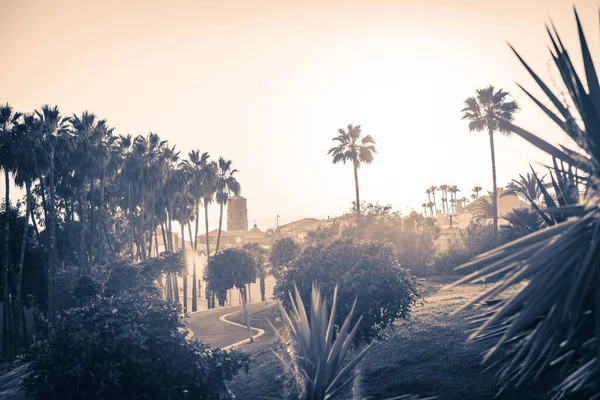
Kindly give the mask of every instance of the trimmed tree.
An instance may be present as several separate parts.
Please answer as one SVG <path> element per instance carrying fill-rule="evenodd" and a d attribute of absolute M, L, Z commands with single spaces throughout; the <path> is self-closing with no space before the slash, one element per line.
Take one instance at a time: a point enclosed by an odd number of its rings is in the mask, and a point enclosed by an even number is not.
<path fill-rule="evenodd" d="M 271 252 L 269 256 L 269 261 L 273 268 L 273 275 L 277 277 L 281 275 L 283 269 L 298 257 L 301 251 L 301 248 L 299 244 L 291 238 L 285 237 L 275 241 L 271 248 Z"/>
<path fill-rule="evenodd" d="M 266 302 L 266 285 L 265 280 L 268 273 L 266 262 L 267 258 L 268 250 L 263 247 L 257 243 L 246 243 L 242 248 L 249 252 L 255 260 L 257 268 L 257 272 L 259 279 L 260 290 L 261 296 L 261 302 Z"/>
<path fill-rule="evenodd" d="M 247 289 L 246 285 L 255 282 L 257 273 L 257 267 L 255 258 L 247 251 L 243 249 L 232 248 L 221 251 L 211 258 L 208 264 L 207 282 L 211 289 L 216 294 L 221 307 L 224 303 L 226 298 L 227 290 L 231 289 L 235 287 L 239 290 L 242 300 L 244 315 L 248 331 L 249 337 L 252 338 L 247 309 Z"/>

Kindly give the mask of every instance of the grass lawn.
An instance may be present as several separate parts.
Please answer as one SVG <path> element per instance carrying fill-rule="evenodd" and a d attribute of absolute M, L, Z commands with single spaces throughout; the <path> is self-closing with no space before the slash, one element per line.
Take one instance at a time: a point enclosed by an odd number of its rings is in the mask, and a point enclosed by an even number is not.
<path fill-rule="evenodd" d="M 477 295 L 484 289 L 484 285 L 466 285 L 444 292 L 437 292 L 444 280 L 432 279 L 422 282 L 425 295 L 423 304 L 416 306 L 409 320 L 397 324 L 388 341 L 375 344 L 366 355 L 363 364 L 362 394 L 376 400 L 407 394 L 417 394 L 423 396 L 436 396 L 440 399 L 492 399 L 498 394 L 500 386 L 495 375 L 496 369 L 480 364 L 482 354 L 488 347 L 490 343 L 466 343 L 468 326 L 467 318 L 475 313 L 469 310 L 453 317 L 452 311 Z M 281 324 L 278 308 L 274 305 L 252 316 L 251 325 L 265 330 L 266 334 L 254 343 L 242 346 L 242 350 L 251 354 L 257 360 L 248 373 L 237 376 L 229 386 L 237 398 L 243 400 L 258 399 L 264 396 L 281 398 L 282 393 L 281 368 L 271 350 L 277 344 L 271 328 L 266 321 L 267 317 L 277 326 Z M 507 389 L 498 395 L 497 399 L 547 399 L 551 380 L 532 382 L 524 387 Z M 233 321 L 243 323 L 242 314 L 229 317 Z"/>

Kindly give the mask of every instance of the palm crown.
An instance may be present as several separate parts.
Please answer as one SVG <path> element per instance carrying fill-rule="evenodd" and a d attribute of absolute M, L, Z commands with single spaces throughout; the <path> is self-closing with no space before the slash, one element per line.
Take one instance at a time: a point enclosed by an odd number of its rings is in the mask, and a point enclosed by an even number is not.
<path fill-rule="evenodd" d="M 491 85 L 485 88 L 477 90 L 475 97 L 470 97 L 465 100 L 465 106 L 462 110 L 462 119 L 469 121 L 468 126 L 470 131 L 475 131 L 480 132 L 487 128 L 489 132 L 493 132 L 497 131 L 508 136 L 511 132 L 506 122 L 514 120 L 514 114 L 520 109 L 515 101 L 508 101 L 507 97 L 509 93 L 500 89 L 496 89 Z"/>
<path fill-rule="evenodd" d="M 345 163 L 350 160 L 357 168 L 363 163 L 369 164 L 373 162 L 376 151 L 374 138 L 370 135 L 362 136 L 361 125 L 354 126 L 350 123 L 347 128 L 347 132 L 343 129 L 338 129 L 338 135 L 331 140 L 339 142 L 337 146 L 331 148 L 328 152 L 329 155 L 332 155 L 334 164 L 341 162 Z"/>

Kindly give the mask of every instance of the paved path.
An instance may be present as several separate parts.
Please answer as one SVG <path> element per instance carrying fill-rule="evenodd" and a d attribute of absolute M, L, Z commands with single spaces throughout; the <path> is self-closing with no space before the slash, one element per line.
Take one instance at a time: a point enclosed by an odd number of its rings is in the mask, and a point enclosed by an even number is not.
<path fill-rule="evenodd" d="M 228 323 L 219 318 L 228 314 L 238 312 L 243 312 L 242 306 L 233 306 L 208 310 L 191 314 L 189 318 L 183 319 L 187 324 L 187 328 L 194 333 L 193 338 L 200 340 L 208 344 L 214 348 L 223 348 L 244 340 L 248 338 L 248 333 L 246 328 Z M 256 303 L 247 305 L 249 314 L 250 315 L 266 307 L 263 303 Z M 259 332 L 259 329 L 252 328 L 252 334 L 255 335 Z"/>

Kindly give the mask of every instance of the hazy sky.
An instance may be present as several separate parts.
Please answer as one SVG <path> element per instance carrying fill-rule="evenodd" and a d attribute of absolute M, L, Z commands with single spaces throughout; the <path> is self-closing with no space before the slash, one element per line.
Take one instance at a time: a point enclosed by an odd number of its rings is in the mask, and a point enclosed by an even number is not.
<path fill-rule="evenodd" d="M 227 1 L 0 1 L 0 37 L 4 37 L 0 59 L 0 102 L 8 102 L 20 111 L 30 111 L 45 103 L 57 104 L 65 114 L 90 110 L 116 127 L 118 133 L 145 134 L 151 129 L 186 153 L 193 148 L 232 160 L 248 202 L 250 224 L 257 218 L 259 225 L 274 224 L 277 212 L 284 222 L 298 216 L 328 217 L 344 212 L 354 197 L 352 167 L 332 164 L 327 152 L 337 129 L 350 123 L 362 125 L 364 133 L 374 135 L 379 152 L 373 164 L 359 171 L 362 199 L 390 204 L 406 213 L 410 206 L 420 211 L 427 185 L 457 184 L 467 197 L 475 184 L 492 189 L 488 138 L 485 134 L 469 133 L 465 122 L 460 120 L 461 103 L 477 89 L 492 83 L 511 92 L 523 108 L 515 120 L 520 125 L 555 142 L 569 144 L 544 115 L 516 88 L 515 80 L 533 89 L 535 85 L 506 45 L 508 39 L 546 80 L 557 74 L 548 69 L 549 56 L 544 25 L 551 17 L 579 66 L 580 56 L 571 0 L 465 0 L 261 1 L 249 0 Z M 547 161 L 519 137 L 496 139 L 498 182 L 503 185 L 528 169 L 528 162 Z M 598 3 L 594 0 L 575 0 L 599 66 Z"/>

